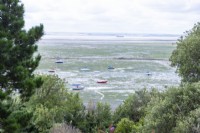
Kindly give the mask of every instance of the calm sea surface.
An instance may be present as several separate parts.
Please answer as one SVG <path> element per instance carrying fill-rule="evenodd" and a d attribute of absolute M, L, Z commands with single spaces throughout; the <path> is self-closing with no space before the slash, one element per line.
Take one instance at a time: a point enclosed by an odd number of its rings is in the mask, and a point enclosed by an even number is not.
<path fill-rule="evenodd" d="M 55 74 L 66 80 L 66 85 L 69 90 L 79 94 L 85 103 L 91 100 L 95 102 L 100 101 L 110 103 L 113 108 L 115 108 L 132 93 L 143 88 L 151 89 L 152 88 L 156 88 L 163 90 L 171 86 L 176 86 L 180 83 L 180 79 L 176 73 L 174 68 L 170 67 L 169 58 L 172 52 L 176 47 L 175 43 L 178 38 L 178 35 L 160 34 L 130 34 L 120 33 L 122 34 L 109 33 L 105 34 L 101 33 L 47 33 L 38 44 L 39 48 L 39 52 L 42 56 L 42 59 L 36 73 Z M 76 91 L 71 90 L 71 85 L 77 83 L 81 84 L 85 87 L 84 90 Z M 95 83 L 100 80 L 107 80 L 107 84 L 101 84 Z M 54 63 L 59 59 L 64 62 L 61 64 Z M 49 73 L 48 71 L 54 69 L 56 73 Z M 114 67 L 112 70 L 108 69 L 108 65 Z M 81 68 L 88 68 L 85 71 Z"/>

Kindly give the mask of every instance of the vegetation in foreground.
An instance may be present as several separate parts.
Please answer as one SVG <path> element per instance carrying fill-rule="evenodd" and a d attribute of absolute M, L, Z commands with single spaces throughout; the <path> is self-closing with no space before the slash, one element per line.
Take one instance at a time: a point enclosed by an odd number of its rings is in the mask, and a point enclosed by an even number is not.
<path fill-rule="evenodd" d="M 13 98 L 9 100 L 12 105 L 10 109 L 11 113 L 10 118 L 14 118 L 18 126 L 15 130 L 9 130 L 11 132 L 31 132 L 35 133 L 40 132 L 44 133 L 53 132 L 60 130 L 68 131 L 74 130 L 73 132 L 95 133 L 100 132 L 109 132 L 109 127 L 111 124 L 115 125 L 115 133 L 145 133 L 154 131 L 156 133 L 162 132 L 163 133 L 174 133 L 181 132 L 192 133 L 190 132 L 198 133 L 200 130 L 199 126 L 200 108 L 200 101 L 199 97 L 200 93 L 200 82 L 188 84 L 188 83 L 178 87 L 172 87 L 163 92 L 153 89 L 150 92 L 145 89 L 138 91 L 130 96 L 113 112 L 108 104 L 89 102 L 87 106 L 84 106 L 78 94 L 71 93 L 64 86 L 64 82 L 56 76 L 44 75 L 42 78 L 44 82 L 42 86 L 36 90 L 28 102 L 22 104 L 19 96 L 13 96 Z M 4 129 L 5 133 L 8 130 Z"/>
<path fill-rule="evenodd" d="M 177 67 L 177 71 L 182 78 L 182 82 L 180 87 L 170 87 L 162 93 L 155 89 L 149 90 L 143 89 L 131 95 L 112 113 L 109 104 L 103 103 L 99 103 L 89 102 L 88 106 L 84 106 L 78 94 L 70 93 L 65 86 L 63 81 L 54 75 L 35 76 L 33 72 L 37 67 L 41 57 L 38 55 L 33 55 L 37 50 L 36 42 L 40 39 L 43 34 L 43 25 L 37 26 L 27 31 L 23 30 L 24 23 L 23 16 L 24 11 L 23 4 L 18 0 L 2 0 L 0 3 L 1 14 L 0 25 L 0 109 L 0 132 L 5 133 L 52 133 L 61 131 L 78 133 L 82 132 L 86 133 L 113 132 L 113 130 L 117 133 L 146 133 L 150 132 L 157 133 L 177 133 L 181 132 L 190 133 L 200 133 L 200 96 L 200 88 L 199 47 L 200 41 L 199 37 L 200 33 L 200 23 L 197 23 L 192 30 L 186 32 L 186 35 L 180 38 L 177 43 L 177 48 L 172 54 L 171 58 L 172 66 Z M 110 132 L 111 126 L 114 125 L 114 129 Z"/>

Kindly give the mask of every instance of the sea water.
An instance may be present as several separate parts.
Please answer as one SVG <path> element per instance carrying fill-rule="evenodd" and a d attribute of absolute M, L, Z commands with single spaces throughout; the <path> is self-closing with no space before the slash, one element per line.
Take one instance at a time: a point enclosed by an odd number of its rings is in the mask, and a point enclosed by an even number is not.
<path fill-rule="evenodd" d="M 95 102 L 106 102 L 111 104 L 112 108 L 116 108 L 120 104 L 132 93 L 143 88 L 151 89 L 156 88 L 162 91 L 171 86 L 177 86 L 180 82 L 180 77 L 175 73 L 175 69 L 170 66 L 169 58 L 172 52 L 176 47 L 175 43 L 178 38 L 178 35 L 161 34 L 143 34 L 111 33 L 48 33 L 38 42 L 39 52 L 42 56 L 41 61 L 36 73 L 53 74 L 47 71 L 54 68 L 56 74 L 61 78 L 66 80 L 66 87 L 75 93 L 79 93 L 85 104 L 86 103 L 91 100 Z M 85 88 L 79 91 L 74 91 L 70 89 L 70 84 L 81 83 Z M 107 80 L 107 84 L 98 84 L 97 80 Z M 64 62 L 60 64 L 55 63 L 58 58 Z M 108 65 L 114 67 L 114 69 L 108 69 Z M 87 71 L 82 71 L 82 68 L 87 68 Z"/>

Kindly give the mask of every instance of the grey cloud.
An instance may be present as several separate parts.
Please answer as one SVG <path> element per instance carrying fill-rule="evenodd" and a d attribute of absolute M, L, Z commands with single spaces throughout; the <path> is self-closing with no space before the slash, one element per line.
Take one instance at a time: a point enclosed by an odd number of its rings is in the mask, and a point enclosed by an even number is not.
<path fill-rule="evenodd" d="M 196 3 L 189 3 L 188 0 L 58 0 L 60 1 L 52 0 L 42 0 L 38 1 L 30 0 L 23 0 L 26 10 L 25 14 L 26 22 L 28 26 L 35 25 L 40 22 L 44 24 L 46 30 L 51 31 L 98 31 L 107 32 L 107 31 L 130 32 L 177 32 L 184 31 L 188 25 L 192 25 L 198 20 L 200 12 L 200 2 L 196 1 Z"/>
<path fill-rule="evenodd" d="M 200 13 L 200 2 L 198 2 L 192 3 L 192 1 L 190 2 L 187 0 L 168 0 L 170 1 L 165 2 L 167 1 L 159 1 L 150 3 L 150 2 L 146 4 L 144 3 L 143 5 L 147 7 L 145 8 L 150 8 L 152 10 L 160 12 L 177 13 Z"/>

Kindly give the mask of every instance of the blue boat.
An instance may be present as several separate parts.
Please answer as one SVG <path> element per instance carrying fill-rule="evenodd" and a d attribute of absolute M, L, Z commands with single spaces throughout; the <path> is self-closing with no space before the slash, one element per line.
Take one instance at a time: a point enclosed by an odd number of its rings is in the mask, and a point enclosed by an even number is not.
<path fill-rule="evenodd" d="M 108 66 L 108 69 L 114 69 L 114 67 L 110 66 Z"/>

